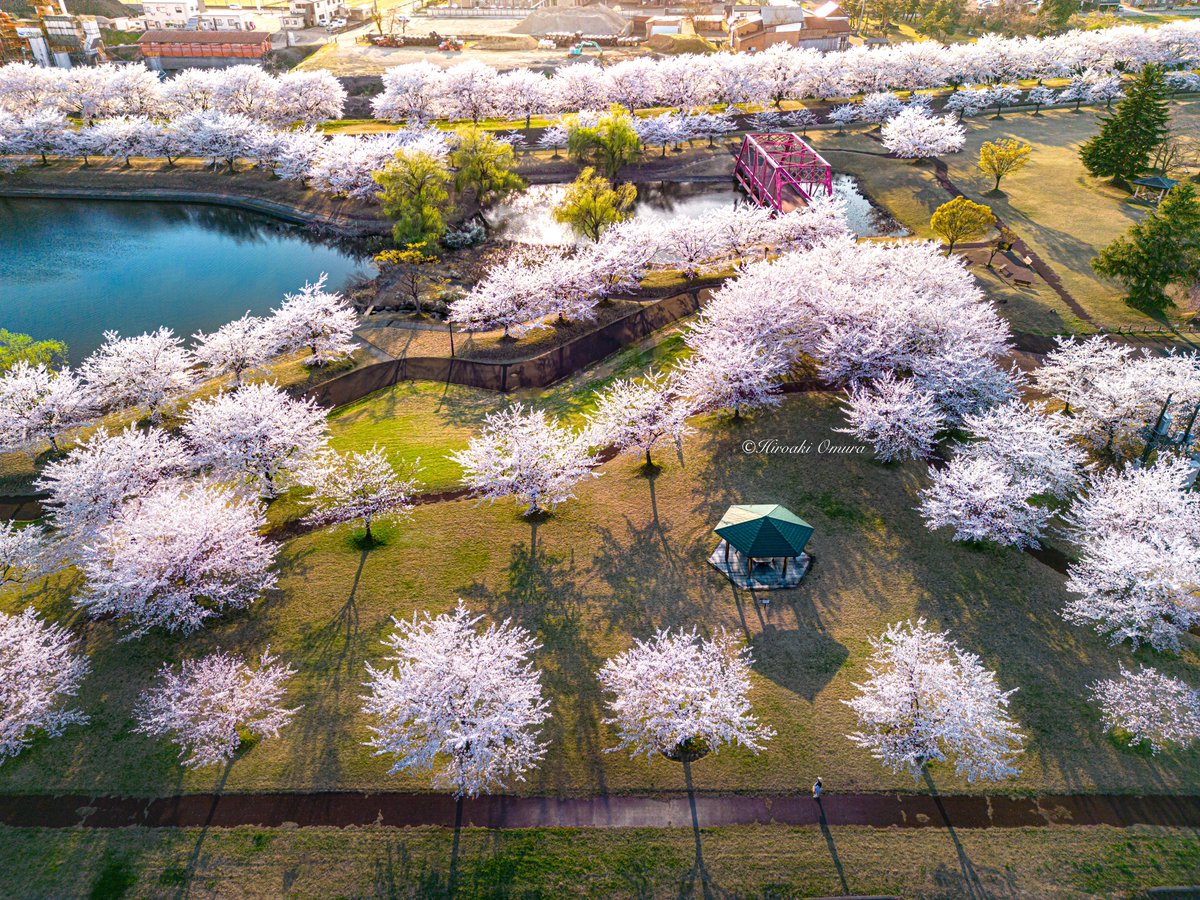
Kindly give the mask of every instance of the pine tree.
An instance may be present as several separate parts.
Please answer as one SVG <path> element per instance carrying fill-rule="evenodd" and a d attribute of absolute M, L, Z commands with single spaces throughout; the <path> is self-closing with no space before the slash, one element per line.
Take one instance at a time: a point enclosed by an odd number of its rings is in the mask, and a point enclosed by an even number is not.
<path fill-rule="evenodd" d="M 1137 177 L 1148 168 L 1151 153 L 1162 141 L 1166 133 L 1169 116 L 1166 99 L 1167 89 L 1162 69 L 1155 65 L 1147 65 L 1131 84 L 1126 96 L 1119 104 L 1113 116 L 1100 116 L 1102 124 L 1100 133 L 1085 143 L 1080 151 L 1081 160 L 1093 176 L 1110 177 L 1115 181 L 1127 181 Z"/>
<path fill-rule="evenodd" d="M 1200 277 L 1200 201 L 1197 197 L 1195 184 L 1182 183 L 1170 191 L 1156 210 L 1103 250 L 1091 263 L 1099 274 L 1121 281 L 1128 291 L 1127 301 L 1131 306 L 1148 311 L 1161 310 L 1173 304 L 1165 289 L 1172 284 L 1190 284 Z"/>

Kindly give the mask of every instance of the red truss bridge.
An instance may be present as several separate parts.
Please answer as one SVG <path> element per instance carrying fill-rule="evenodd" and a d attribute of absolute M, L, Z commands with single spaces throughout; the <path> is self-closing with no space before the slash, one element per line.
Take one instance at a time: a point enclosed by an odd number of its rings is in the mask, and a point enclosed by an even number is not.
<path fill-rule="evenodd" d="M 830 164 L 795 133 L 759 133 L 745 135 L 738 156 L 734 174 L 741 185 L 759 206 L 771 208 L 777 213 L 787 213 L 804 206 L 821 190 L 827 195 L 832 194 L 832 172 Z"/>

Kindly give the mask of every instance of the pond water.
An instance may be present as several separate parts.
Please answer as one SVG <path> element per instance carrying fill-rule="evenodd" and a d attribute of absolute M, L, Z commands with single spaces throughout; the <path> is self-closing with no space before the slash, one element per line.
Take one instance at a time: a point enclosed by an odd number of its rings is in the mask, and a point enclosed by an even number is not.
<path fill-rule="evenodd" d="M 552 219 L 552 209 L 562 200 L 567 186 L 560 184 L 532 186 L 522 194 L 492 208 L 487 214 L 493 237 L 518 243 L 542 245 L 568 245 L 577 241 L 569 227 Z M 634 218 L 643 221 L 665 221 L 682 217 L 696 217 L 712 210 L 728 208 L 747 201 L 745 195 L 732 180 L 728 182 L 666 182 L 637 184 L 638 195 L 634 205 Z M 902 237 L 910 232 L 864 197 L 853 177 L 839 173 L 833 180 L 834 193 L 845 200 L 848 225 L 860 237 Z"/>
<path fill-rule="evenodd" d="M 182 336 L 213 329 L 249 311 L 260 315 L 280 303 L 284 295 L 327 272 L 331 289 L 342 289 L 358 274 L 371 274 L 370 261 L 316 239 L 301 228 L 260 215 L 226 207 L 145 202 L 0 199 L 0 328 L 66 341 L 74 364 L 101 344 L 104 330 L 114 329 L 128 337 L 165 324 Z"/>

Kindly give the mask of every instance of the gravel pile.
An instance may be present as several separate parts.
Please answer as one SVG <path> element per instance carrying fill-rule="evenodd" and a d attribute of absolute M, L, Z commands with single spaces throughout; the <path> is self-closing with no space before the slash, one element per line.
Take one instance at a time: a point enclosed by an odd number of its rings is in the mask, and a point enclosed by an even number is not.
<path fill-rule="evenodd" d="M 578 32 L 587 35 L 624 35 L 631 29 L 631 23 L 612 9 L 601 4 L 584 7 L 553 7 L 536 10 L 512 28 L 511 33 L 538 36 L 547 34 L 574 33 Z"/>

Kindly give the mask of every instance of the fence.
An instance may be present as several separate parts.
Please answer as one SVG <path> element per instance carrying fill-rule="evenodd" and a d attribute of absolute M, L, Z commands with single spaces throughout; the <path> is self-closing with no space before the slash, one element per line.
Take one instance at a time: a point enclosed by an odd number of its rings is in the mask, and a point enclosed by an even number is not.
<path fill-rule="evenodd" d="M 501 392 L 545 387 L 608 356 L 699 309 L 703 292 L 691 292 L 644 304 L 634 312 L 544 353 L 522 360 L 506 361 L 467 360 L 439 357 L 408 357 L 362 367 L 312 388 L 305 393 L 322 406 L 336 408 L 403 381 L 414 380 L 436 381 Z"/>
<path fill-rule="evenodd" d="M 534 2 L 518 3 L 508 6 L 459 6 L 455 7 L 443 6 L 430 6 L 425 8 L 421 14 L 434 18 L 484 18 L 488 17 L 503 18 L 517 18 L 528 14 L 532 11 L 541 8 L 544 0 L 534 0 Z"/>

